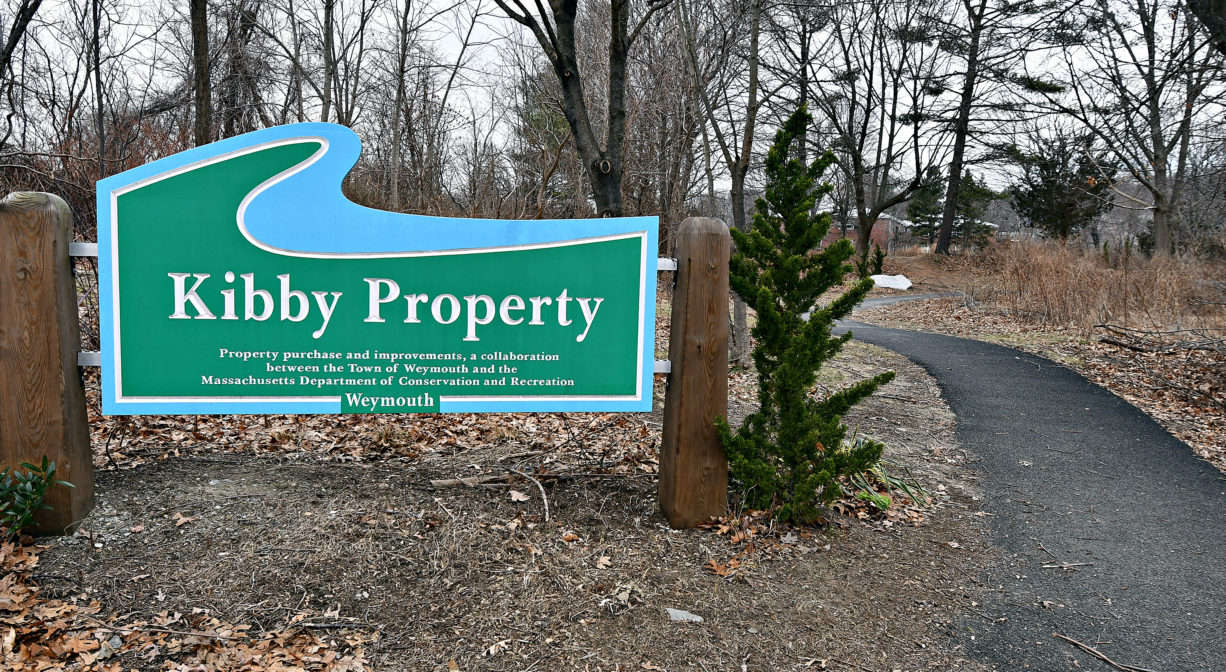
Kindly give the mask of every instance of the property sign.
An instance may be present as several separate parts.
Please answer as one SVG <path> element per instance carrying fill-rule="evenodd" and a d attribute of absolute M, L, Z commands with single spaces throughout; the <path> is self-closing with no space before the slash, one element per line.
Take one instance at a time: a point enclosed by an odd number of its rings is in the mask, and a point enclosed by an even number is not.
<path fill-rule="evenodd" d="M 105 414 L 146 414 L 651 410 L 654 349 L 655 279 L 658 221 L 653 217 L 541 221 L 472 220 L 399 214 L 359 207 L 342 196 L 342 181 L 360 155 L 361 143 L 349 128 L 310 122 L 271 128 L 196 148 L 105 179 L 97 185 L 103 400 Z"/>

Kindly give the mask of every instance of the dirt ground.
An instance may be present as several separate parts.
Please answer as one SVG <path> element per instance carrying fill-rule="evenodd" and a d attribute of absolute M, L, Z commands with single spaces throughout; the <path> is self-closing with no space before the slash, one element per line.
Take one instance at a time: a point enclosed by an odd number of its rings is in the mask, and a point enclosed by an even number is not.
<path fill-rule="evenodd" d="M 707 530 L 671 531 L 657 509 L 650 459 L 636 467 L 595 469 L 609 448 L 587 446 L 582 435 L 551 441 L 452 442 L 389 459 L 337 459 L 324 438 L 297 437 L 298 450 L 276 457 L 211 453 L 202 444 L 190 455 L 138 461 L 136 467 L 99 472 L 97 506 L 76 536 L 53 540 L 31 577 L 46 597 L 101 602 L 101 618 L 185 629 L 201 615 L 251 627 L 248 632 L 303 629 L 352 653 L 371 670 L 777 670 L 781 669 L 976 670 L 962 655 L 962 639 L 975 633 L 960 620 L 978 609 L 978 572 L 991 555 L 979 507 L 973 455 L 953 442 L 953 419 L 931 378 L 898 355 L 857 343 L 822 373 L 821 384 L 831 387 L 890 367 L 899 377 L 846 419 L 851 427 L 885 442 L 894 471 L 907 467 L 936 503 L 921 513 L 899 505 L 891 516 L 873 516 L 865 506 L 842 505 L 824 530 L 774 530 L 751 512 L 742 512 Z M 659 443 L 658 413 L 614 418 L 639 445 L 618 448 L 650 453 Z M 180 652 L 120 647 L 112 661 L 136 669 L 172 668 Z M 431 479 L 507 475 L 507 480 L 483 485 L 431 487 Z M 703 622 L 670 620 L 668 608 L 696 614 Z M 414 423 L 463 422 L 455 417 L 420 417 Z M 745 412 L 745 392 L 733 398 L 734 417 Z M 526 479 L 512 471 L 565 477 Z M 575 424 L 611 419 L 571 416 Z"/>

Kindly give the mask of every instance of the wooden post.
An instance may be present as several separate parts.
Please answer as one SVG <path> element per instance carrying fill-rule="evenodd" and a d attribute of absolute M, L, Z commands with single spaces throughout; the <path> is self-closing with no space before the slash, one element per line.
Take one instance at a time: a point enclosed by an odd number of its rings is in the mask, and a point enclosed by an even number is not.
<path fill-rule="evenodd" d="M 682 223 L 677 238 L 677 273 L 673 299 L 669 354 L 671 366 L 663 416 L 663 435 L 660 455 L 659 498 L 661 507 L 673 528 L 688 528 L 727 512 L 727 463 L 714 423 L 716 417 L 726 415 L 728 392 L 728 317 L 730 238 L 728 227 L 716 218 L 688 218 Z"/>
<path fill-rule="evenodd" d="M 71 482 L 75 487 L 51 486 L 44 503 L 53 508 L 37 515 L 33 533 L 63 533 L 72 529 L 92 508 L 94 496 L 92 461 L 82 382 L 78 368 L 79 332 L 76 291 L 68 250 L 71 234 L 71 213 L 66 203 L 55 195 L 20 191 L 0 200 L 0 465 L 17 469 L 21 462 L 39 463 L 44 455 L 56 463 L 56 479 Z"/>

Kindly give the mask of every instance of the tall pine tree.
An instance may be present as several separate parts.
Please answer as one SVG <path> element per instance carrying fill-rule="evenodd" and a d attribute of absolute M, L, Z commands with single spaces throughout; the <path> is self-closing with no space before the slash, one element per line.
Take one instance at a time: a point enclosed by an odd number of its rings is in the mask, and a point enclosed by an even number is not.
<path fill-rule="evenodd" d="M 839 352 L 852 335 L 832 336 L 834 321 L 848 315 L 874 285 L 866 278 L 824 307 L 816 304 L 823 292 L 841 283 L 852 267 L 846 263 L 855 253 L 849 240 L 840 240 L 820 252 L 813 253 L 830 228 L 830 214 L 812 215 L 816 202 L 831 192 L 831 185 L 816 183 L 835 158 L 828 152 L 807 166 L 791 155 L 796 142 L 812 119 L 803 106 L 779 129 L 765 162 L 767 184 L 763 198 L 758 199 L 751 232 L 732 231 L 737 250 L 730 263 L 730 285 L 758 315 L 752 333 L 756 341 L 752 356 L 758 372 L 760 408 L 734 432 L 723 417 L 716 421 L 732 475 L 744 490 L 745 505 L 757 508 L 775 507 L 779 519 L 810 522 L 818 517 L 821 505 L 831 503 L 842 495 L 839 476 L 862 472 L 880 460 L 883 444 L 870 440 L 844 445 L 847 429 L 840 418 L 850 407 L 893 378 L 894 372 L 886 372 L 820 399 L 814 395 L 816 375 L 823 363 Z"/>
<path fill-rule="evenodd" d="M 1009 188 L 1008 194 L 1017 213 L 1050 236 L 1064 240 L 1075 234 L 1113 206 L 1112 181 L 1117 170 L 1113 162 L 1094 146 L 1094 138 L 1088 133 L 1079 135 L 1057 127 L 1048 137 L 1035 132 L 1030 139 L 1033 149 L 1029 154 L 1015 149 L 1013 157 L 1022 169 L 1021 175 Z"/>

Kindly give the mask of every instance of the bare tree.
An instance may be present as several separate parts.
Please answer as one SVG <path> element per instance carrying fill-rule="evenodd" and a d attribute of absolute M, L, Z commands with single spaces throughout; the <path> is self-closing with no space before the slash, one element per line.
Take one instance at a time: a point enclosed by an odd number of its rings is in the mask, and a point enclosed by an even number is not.
<path fill-rule="evenodd" d="M 735 1 L 719 6 L 695 2 L 678 4 L 678 12 L 687 47 L 691 85 L 702 105 L 707 124 L 730 178 L 729 196 L 732 213 L 732 226 L 741 231 L 747 231 L 746 181 L 752 162 L 754 141 L 759 113 L 769 97 L 761 91 L 759 76 L 761 56 L 760 43 L 763 9 L 761 0 Z M 734 296 L 731 359 L 743 365 L 749 364 L 750 348 L 746 306 L 740 296 Z M 712 167 L 707 157 L 708 191 L 713 191 Z"/>
<path fill-rule="evenodd" d="M 571 139 L 570 129 L 564 115 L 560 88 L 553 73 L 539 68 L 538 50 L 532 45 L 512 44 L 505 54 L 516 68 L 515 83 L 502 89 L 500 97 L 508 107 L 508 117 L 512 119 L 509 155 L 519 200 L 516 210 L 522 217 L 563 217 L 580 216 L 588 213 L 587 200 L 586 171 Z"/>
<path fill-rule="evenodd" d="M 510 18 L 529 29 L 543 50 L 559 82 L 564 102 L 563 111 L 590 181 L 599 216 L 620 216 L 622 212 L 622 185 L 626 111 L 626 94 L 628 53 L 635 40 L 656 12 L 668 4 L 669 0 L 650 0 L 634 28 L 630 28 L 631 0 L 611 0 L 608 51 L 607 115 L 603 148 L 594 128 L 585 95 L 576 48 L 576 21 L 579 11 L 579 0 L 550 0 L 548 13 L 539 1 L 532 10 L 521 0 L 494 0 L 500 9 Z"/>
<path fill-rule="evenodd" d="M 707 121 L 701 105 L 691 86 L 684 38 L 679 34 L 674 15 L 670 13 L 645 28 L 638 39 L 629 70 L 626 169 L 623 178 L 623 192 L 628 199 L 626 211 L 638 214 L 658 214 L 661 218 L 661 244 L 664 251 L 670 250 L 680 221 L 689 214 L 689 197 L 698 181 L 696 144 Z"/>
<path fill-rule="evenodd" d="M 1189 155 L 1202 134 L 1226 122 L 1226 92 L 1214 82 L 1220 75 L 1223 61 L 1192 14 L 1148 0 L 1099 0 L 1079 13 L 1084 40 L 1068 44 L 1062 53 L 1067 94 L 1049 93 L 1048 98 L 1054 111 L 1069 115 L 1104 142 L 1121 166 L 1149 193 L 1148 202 L 1138 204 L 1151 210 L 1155 254 L 1166 255 L 1174 253 L 1179 211 L 1189 175 Z"/>
<path fill-rule="evenodd" d="M 38 10 L 43 0 L 21 0 L 15 12 L 12 24 L 3 42 L 0 42 L 0 82 L 4 81 L 8 74 L 13 54 Z M 3 29 L 3 17 L 0 15 L 0 29 Z"/>
<path fill-rule="evenodd" d="M 762 68 L 783 87 L 772 106 L 773 120 L 780 124 L 801 106 L 809 107 L 814 95 L 815 58 L 829 12 L 817 4 L 784 2 L 767 13 L 767 32 L 770 38 L 766 49 L 768 53 L 762 60 Z M 799 138 L 798 157 L 802 162 L 806 162 L 813 139 L 807 128 Z M 813 147 L 818 155 L 824 150 L 820 147 Z"/>
<path fill-rule="evenodd" d="M 1216 48 L 1222 55 L 1226 55 L 1226 0 L 1187 0 L 1188 7 L 1199 19 L 1208 31 Z"/>
<path fill-rule="evenodd" d="M 815 106 L 834 135 L 834 148 L 840 169 L 852 192 L 857 228 L 856 250 L 862 254 L 869 250 L 873 226 L 882 213 L 905 200 L 922 185 L 926 168 L 939 162 L 944 152 L 945 131 L 933 118 L 942 90 L 937 84 L 944 73 L 946 59 L 929 33 L 915 28 L 937 12 L 933 0 L 866 0 L 832 7 L 826 40 L 820 49 Z"/>
<path fill-rule="evenodd" d="M 951 66 L 943 78 L 957 83 L 958 89 L 954 109 L 945 114 L 952 131 L 952 151 L 947 175 L 960 176 L 973 160 L 967 153 L 972 143 L 990 147 L 999 143 L 993 142 L 992 135 L 1008 131 L 1025 108 L 1018 102 L 1031 92 L 1032 82 L 1016 72 L 1027 56 L 1042 48 L 1034 44 L 1034 36 L 1061 18 L 1069 8 L 1062 3 L 994 3 L 987 0 L 960 0 L 947 6 L 951 11 L 926 17 L 925 26 L 919 28 L 936 36 L 957 65 Z M 947 183 L 941 221 L 937 231 L 935 252 L 945 254 L 949 252 L 962 183 L 961 179 L 950 179 Z"/>
<path fill-rule="evenodd" d="M 989 25 L 988 16 L 989 0 L 961 0 L 965 21 L 965 33 L 956 37 L 966 37 L 964 45 L 965 63 L 959 100 L 953 127 L 953 148 L 948 174 L 947 188 L 934 253 L 948 254 L 955 219 L 963 169 L 967 141 L 970 130 L 970 111 L 976 100 L 976 88 L 978 84 L 985 33 Z"/>
<path fill-rule="evenodd" d="M 394 5 L 395 26 L 396 31 L 395 62 L 393 73 L 395 92 L 392 105 L 391 153 L 388 177 L 390 189 L 390 206 L 392 210 L 399 211 L 401 207 L 400 182 L 401 153 L 403 122 L 402 110 L 405 103 L 407 71 L 410 47 L 416 27 L 411 20 L 413 9 L 413 0 L 403 0 L 403 3 Z"/>

